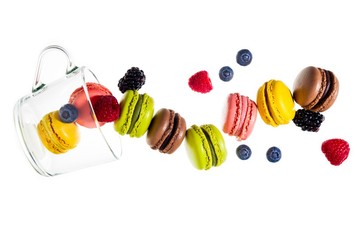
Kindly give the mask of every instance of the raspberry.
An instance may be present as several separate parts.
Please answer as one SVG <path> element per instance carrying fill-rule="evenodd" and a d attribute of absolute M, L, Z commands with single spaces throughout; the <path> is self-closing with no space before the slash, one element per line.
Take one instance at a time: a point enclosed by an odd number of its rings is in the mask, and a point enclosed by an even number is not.
<path fill-rule="evenodd" d="M 211 91 L 213 89 L 211 80 L 208 75 L 208 72 L 204 70 L 196 73 L 189 78 L 188 84 L 190 88 L 194 91 L 202 93 L 206 93 Z"/>
<path fill-rule="evenodd" d="M 112 95 L 105 95 L 101 96 L 96 96 L 91 99 L 96 117 L 99 122 L 110 122 L 114 121 L 119 118 L 120 114 L 120 106 L 116 98 Z"/>
<path fill-rule="evenodd" d="M 323 142 L 321 148 L 322 152 L 323 152 L 330 163 L 335 166 L 338 166 L 347 159 L 350 149 L 348 142 L 342 139 L 336 138 L 332 139 L 330 139 Z"/>
<path fill-rule="evenodd" d="M 304 131 L 316 132 L 320 130 L 319 129 L 322 123 L 325 119 L 325 118 L 321 113 L 303 109 L 299 109 L 298 111 L 297 109 L 295 116 L 293 120 L 294 124 L 299 127 Z"/>
<path fill-rule="evenodd" d="M 145 83 L 146 77 L 143 71 L 141 70 L 137 67 L 131 67 L 126 73 L 119 81 L 118 83 L 118 87 L 121 92 L 124 93 L 128 90 L 139 90 Z"/>

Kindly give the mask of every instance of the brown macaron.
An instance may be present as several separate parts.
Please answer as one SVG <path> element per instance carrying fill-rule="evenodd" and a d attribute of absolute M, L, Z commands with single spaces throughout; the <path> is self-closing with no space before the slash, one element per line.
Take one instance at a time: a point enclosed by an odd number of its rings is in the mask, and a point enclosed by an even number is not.
<path fill-rule="evenodd" d="M 298 75 L 294 83 L 293 90 L 293 97 L 296 103 L 305 109 L 310 110 L 316 112 L 321 112 L 325 111 L 331 107 L 335 101 L 337 97 L 339 89 L 339 83 L 337 77 L 331 71 L 320 68 L 310 66 L 303 69 Z"/>
<path fill-rule="evenodd" d="M 151 122 L 147 132 L 147 142 L 150 147 L 155 150 L 159 150 L 161 152 L 170 154 L 174 152 L 180 146 L 183 141 L 185 137 L 186 129 L 186 122 L 184 118 L 180 116 L 180 114 L 170 109 L 162 108 L 155 114 Z"/>

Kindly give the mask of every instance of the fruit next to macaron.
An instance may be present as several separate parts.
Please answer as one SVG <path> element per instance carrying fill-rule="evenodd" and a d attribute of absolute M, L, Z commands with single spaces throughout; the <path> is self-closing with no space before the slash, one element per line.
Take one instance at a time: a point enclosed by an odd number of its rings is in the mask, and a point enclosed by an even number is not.
<path fill-rule="evenodd" d="M 128 69 L 124 76 L 119 80 L 118 85 L 119 90 L 123 93 L 124 93 L 128 90 L 139 90 L 145 83 L 146 77 L 143 71 L 137 67 L 133 67 L 129 69 Z"/>

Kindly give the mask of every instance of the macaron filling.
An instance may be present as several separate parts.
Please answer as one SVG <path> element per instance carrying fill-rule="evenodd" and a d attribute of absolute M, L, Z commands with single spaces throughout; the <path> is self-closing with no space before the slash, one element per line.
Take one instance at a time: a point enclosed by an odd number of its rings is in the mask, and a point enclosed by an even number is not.
<path fill-rule="evenodd" d="M 179 121 L 179 115 L 177 112 L 174 117 L 174 121 L 171 127 L 171 122 L 170 125 L 171 131 L 165 139 L 159 148 L 160 151 L 164 151 L 165 149 L 169 144 L 173 138 L 176 133 L 178 127 Z M 171 115 L 175 114 L 174 113 L 174 111 L 170 110 Z"/>
<path fill-rule="evenodd" d="M 240 95 L 241 94 L 231 94 L 236 97 L 236 108 L 235 112 L 234 123 L 232 128 L 230 132 L 228 133 L 231 135 L 236 135 L 236 132 L 240 130 L 236 127 L 241 128 L 242 113 L 244 110 L 244 108 L 242 108 L 242 99 Z"/>
<path fill-rule="evenodd" d="M 330 96 L 332 91 L 331 92 L 331 88 L 333 88 L 334 82 L 334 76 L 332 72 L 324 69 L 318 69 L 321 71 L 322 77 L 322 81 L 325 81 L 325 85 L 326 84 L 324 92 L 323 92 L 321 97 L 318 101 L 313 108 L 316 109 L 320 109 L 321 107 Z"/>
<path fill-rule="evenodd" d="M 136 122 L 139 118 L 141 109 L 142 108 L 143 96 L 142 94 L 139 94 L 139 97 L 137 102 L 131 119 L 131 123 L 127 132 L 127 134 L 130 134 L 133 129 Z"/>
<path fill-rule="evenodd" d="M 269 98 L 267 89 L 268 89 L 269 82 L 267 82 L 265 83 L 264 92 L 263 90 L 264 94 L 266 103 L 266 106 L 264 107 L 266 107 L 272 122 L 274 122 L 277 126 L 278 124 L 275 120 L 273 116 L 271 110 L 270 112 L 269 106 L 271 106 L 270 100 Z"/>
<path fill-rule="evenodd" d="M 217 162 L 218 162 L 217 156 L 215 150 L 210 136 L 208 132 L 207 132 L 203 127 L 201 128 L 205 136 L 207 141 L 210 148 L 211 153 L 212 165 L 213 166 L 217 166 Z"/>

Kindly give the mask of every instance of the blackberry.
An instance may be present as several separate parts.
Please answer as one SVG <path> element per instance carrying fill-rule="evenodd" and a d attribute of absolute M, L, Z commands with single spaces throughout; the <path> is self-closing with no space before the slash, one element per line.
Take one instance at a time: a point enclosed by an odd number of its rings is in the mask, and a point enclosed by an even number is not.
<path fill-rule="evenodd" d="M 302 129 L 303 131 L 318 132 L 322 122 L 326 119 L 325 118 L 320 112 L 315 112 L 308 110 L 303 109 L 299 109 L 298 111 L 297 109 L 295 116 L 293 120 L 294 124 Z"/>
<path fill-rule="evenodd" d="M 131 67 L 126 73 L 119 81 L 118 83 L 118 87 L 121 92 L 124 93 L 128 90 L 139 90 L 145 83 L 146 76 L 145 76 L 144 72 L 137 67 Z"/>

